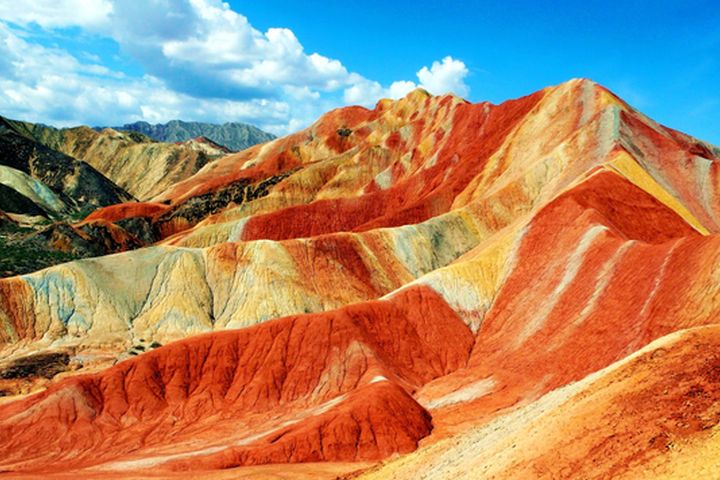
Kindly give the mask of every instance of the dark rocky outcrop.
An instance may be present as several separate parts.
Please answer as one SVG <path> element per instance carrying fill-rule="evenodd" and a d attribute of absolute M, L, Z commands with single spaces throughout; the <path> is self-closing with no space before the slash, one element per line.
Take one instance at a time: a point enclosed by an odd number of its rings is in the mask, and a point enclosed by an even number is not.
<path fill-rule="evenodd" d="M 38 216 L 45 216 L 46 212 L 31 200 L 25 196 L 10 187 L 0 183 L 0 210 L 10 213 Z"/>
<path fill-rule="evenodd" d="M 19 358 L 11 362 L 6 366 L 0 370 L 0 379 L 15 379 L 31 377 L 53 378 L 57 374 L 67 370 L 70 359 L 70 355 L 65 352 L 54 352 L 52 353 L 41 353 Z"/>
<path fill-rule="evenodd" d="M 218 212 L 232 203 L 239 205 L 267 195 L 272 187 L 294 173 L 298 169 L 294 169 L 267 178 L 257 183 L 252 183 L 247 179 L 242 179 L 206 193 L 190 197 L 159 217 L 155 220 L 156 229 L 163 237 L 176 232 L 179 225 L 183 229 L 196 224 L 208 216 Z"/>
<path fill-rule="evenodd" d="M 40 181 L 56 193 L 75 211 L 118 203 L 132 200 L 132 196 L 104 176 L 88 164 L 70 157 L 41 144 L 25 135 L 15 127 L 14 122 L 10 122 L 0 117 L 0 164 L 20 171 Z"/>

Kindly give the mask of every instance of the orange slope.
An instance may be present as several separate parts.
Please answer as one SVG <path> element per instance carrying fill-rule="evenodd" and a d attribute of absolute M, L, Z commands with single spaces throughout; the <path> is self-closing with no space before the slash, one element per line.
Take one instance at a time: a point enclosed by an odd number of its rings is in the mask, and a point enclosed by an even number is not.
<path fill-rule="evenodd" d="M 603 88 L 586 81 L 572 81 L 502 105 L 470 104 L 454 97 L 432 97 L 418 90 L 398 102 L 381 101 L 373 111 L 355 107 L 330 111 L 306 131 L 220 159 L 146 204 L 113 206 L 92 217 L 110 222 L 134 216 L 147 216 L 166 237 L 160 246 L 61 267 L 0 282 L 1 349 L 13 357 L 53 348 L 75 348 L 82 359 L 99 349 L 118 365 L 89 374 L 71 372 L 50 381 L 46 391 L 0 403 L 0 467 L 14 475 L 56 475 L 70 471 L 86 477 L 216 475 L 224 468 L 241 475 L 307 474 L 296 464 L 324 462 L 317 475 L 363 474 L 373 478 L 462 478 L 468 472 L 502 478 L 584 478 L 664 472 L 672 476 L 692 473 L 691 460 L 713 450 L 714 406 L 720 398 L 711 384 L 717 328 L 695 329 L 720 322 L 719 150 L 652 122 Z M 118 352 L 140 339 L 182 340 L 128 359 Z M 662 341 L 678 349 L 669 357 L 643 350 L 641 357 L 630 357 L 656 339 L 692 328 Z M 638 412 L 638 405 L 666 392 L 669 397 L 654 408 Z M 669 437 L 687 447 L 680 455 L 667 455 Z M 701 401 L 692 400 L 686 381 L 702 385 Z"/>
<path fill-rule="evenodd" d="M 439 297 L 427 288 L 414 288 L 388 301 L 366 303 L 325 314 L 286 318 L 249 329 L 200 336 L 164 347 L 99 373 L 69 378 L 27 399 L 0 406 L 0 462 L 4 470 L 50 472 L 62 469 L 92 468 L 111 471 L 143 467 L 183 469 L 212 469 L 263 463 L 353 460 L 377 460 L 395 452 L 409 452 L 432 430 L 431 417 L 408 393 L 426 382 L 465 365 L 473 341 L 469 330 Z"/>

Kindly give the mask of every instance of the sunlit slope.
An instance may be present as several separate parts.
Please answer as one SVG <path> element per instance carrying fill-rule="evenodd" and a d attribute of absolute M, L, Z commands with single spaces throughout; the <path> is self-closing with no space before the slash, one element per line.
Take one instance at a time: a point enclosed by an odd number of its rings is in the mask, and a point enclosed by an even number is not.
<path fill-rule="evenodd" d="M 229 467 L 258 476 L 281 465 L 311 462 L 355 462 L 370 478 L 455 478 L 474 471 L 477 478 L 590 478 L 691 475 L 695 466 L 711 471 L 718 397 L 713 378 L 720 307 L 719 164 L 717 148 L 658 125 L 600 86 L 585 80 L 574 80 L 501 105 L 471 104 L 453 96 L 433 97 L 419 90 L 398 101 L 383 100 L 372 110 L 353 107 L 331 111 L 306 130 L 209 163 L 196 174 L 158 194 L 151 203 L 117 205 L 96 211 L 88 221 L 121 222 L 134 219 L 153 229 L 159 241 L 152 247 L 68 264 L 0 282 L 0 338 L 3 357 L 15 363 L 39 352 L 66 352 L 69 368 L 52 380 L 1 384 L 11 395 L 0 406 L 1 469 L 52 476 L 61 464 L 83 476 L 214 474 Z M 43 387 L 40 393 L 13 397 Z"/>

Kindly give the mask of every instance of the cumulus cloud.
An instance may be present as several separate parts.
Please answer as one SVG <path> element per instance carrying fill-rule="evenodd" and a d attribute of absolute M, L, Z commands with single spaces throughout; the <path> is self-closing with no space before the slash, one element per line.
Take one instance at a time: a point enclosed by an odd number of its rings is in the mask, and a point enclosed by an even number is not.
<path fill-rule="evenodd" d="M 169 9 L 167 0 L 114 0 L 107 33 L 118 42 L 122 49 L 141 63 L 148 73 L 162 79 L 172 88 L 183 93 L 199 97 L 230 98 L 237 100 L 280 97 L 287 87 L 301 89 L 306 87 L 315 92 L 329 92 L 348 85 L 354 77 L 340 61 L 326 57 L 316 52 L 308 53 L 292 31 L 286 28 L 270 28 L 265 33 L 255 29 L 244 16 L 232 10 L 229 5 L 218 0 L 175 0 Z M 140 16 L 144 22 L 136 22 Z"/>
<path fill-rule="evenodd" d="M 469 88 L 465 82 L 465 78 L 469 72 L 464 62 L 447 55 L 441 62 L 435 61 L 429 68 L 425 65 L 415 74 L 420 82 L 406 81 L 395 81 L 389 87 L 383 88 L 379 82 L 362 79 L 344 91 L 344 98 L 347 103 L 355 103 L 368 106 L 373 104 L 380 98 L 400 98 L 416 88 L 422 88 L 435 95 L 451 93 L 465 97 L 469 92 Z"/>
<path fill-rule="evenodd" d="M 201 120 L 233 119 L 255 123 L 269 130 L 283 132 L 289 121 L 290 107 L 286 102 L 266 99 L 244 101 L 201 99 L 177 92 L 167 87 L 163 81 L 149 75 L 133 79 L 99 64 L 83 63 L 65 51 L 27 42 L 0 22 L 0 57 L 4 61 L 0 78 L 0 113 L 20 119 L 66 126 L 82 124 L 99 125 L 115 124 L 144 119 L 155 123 L 175 118 L 189 118 Z"/>
<path fill-rule="evenodd" d="M 174 118 L 214 121 L 240 120 L 252 123 L 276 133 L 284 133 L 307 125 L 325 110 L 347 103 L 371 105 L 382 97 L 397 98 L 420 86 L 434 93 L 454 92 L 464 96 L 469 90 L 464 80 L 469 72 L 462 61 L 447 57 L 417 71 L 417 81 L 399 80 L 386 87 L 346 68 L 341 61 L 315 52 L 308 53 L 293 32 L 286 28 L 271 28 L 264 32 L 255 29 L 247 18 L 219 0 L 41 0 L 36 0 L 19 10 L 9 0 L 0 0 L 0 93 L 0 113 L 65 125 L 71 123 L 114 123 L 137 120 L 164 121 Z M 17 29 L 34 23 L 51 33 L 58 28 L 77 27 L 92 34 L 115 40 L 123 54 L 139 64 L 145 72 L 143 76 L 128 76 L 110 69 L 92 56 L 76 57 L 61 49 L 48 47 L 24 37 Z"/>
<path fill-rule="evenodd" d="M 0 19 L 22 25 L 34 23 L 46 28 L 52 28 L 76 26 L 93 29 L 100 28 L 107 23 L 112 7 L 110 0 L 33 0 L 30 4 L 24 5 L 15 0 L 0 0 Z"/>
<path fill-rule="evenodd" d="M 420 85 L 431 93 L 436 94 L 454 93 L 461 96 L 465 96 L 469 93 L 469 89 L 464 80 L 469 72 L 465 64 L 461 60 L 454 59 L 450 56 L 446 56 L 441 62 L 434 61 L 430 68 L 424 67 L 417 72 L 417 76 L 420 81 Z"/>

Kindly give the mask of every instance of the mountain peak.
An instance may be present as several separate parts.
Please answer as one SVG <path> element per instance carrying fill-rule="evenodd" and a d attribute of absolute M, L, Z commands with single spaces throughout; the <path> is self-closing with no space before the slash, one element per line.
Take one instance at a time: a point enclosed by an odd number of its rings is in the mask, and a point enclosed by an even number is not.
<path fill-rule="evenodd" d="M 424 99 L 434 96 L 425 89 L 420 87 L 417 87 L 406 94 L 404 98 L 411 100 L 420 99 Z"/>
<path fill-rule="evenodd" d="M 150 124 L 146 122 L 137 122 L 113 128 L 122 131 L 133 131 L 138 132 L 158 141 L 173 143 L 187 141 L 202 136 L 233 151 L 240 151 L 258 143 L 266 142 L 275 138 L 275 136 L 250 125 L 237 122 L 227 122 L 223 124 L 216 124 L 178 120 L 172 120 L 163 124 Z"/>
<path fill-rule="evenodd" d="M 716 279 L 720 263 L 720 162 L 713 147 L 657 124 L 591 80 L 575 79 L 497 104 L 468 102 L 453 95 L 433 96 L 419 89 L 397 100 L 383 100 L 373 109 L 354 106 L 330 110 L 305 130 L 214 159 L 148 201 L 120 203 L 99 209 L 75 225 L 54 226 L 40 233 L 59 248 L 100 231 L 103 243 L 146 247 L 0 280 L 0 387 L 9 396 L 0 406 L 0 468 L 18 474 L 53 471 L 126 475 L 209 475 L 242 466 L 242 473 L 264 477 L 280 471 L 366 478 L 460 478 L 469 471 L 505 479 L 537 477 L 634 478 L 683 462 L 694 467 L 712 438 L 706 433 L 718 423 L 720 324 L 720 285 Z M 209 147 L 200 136 L 189 143 Z"/>

